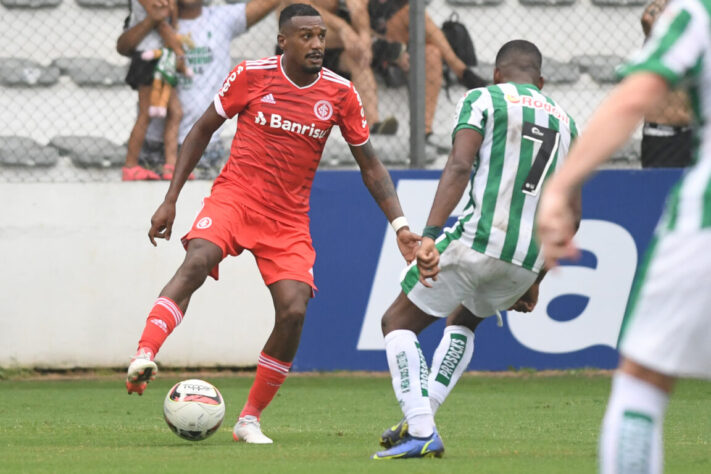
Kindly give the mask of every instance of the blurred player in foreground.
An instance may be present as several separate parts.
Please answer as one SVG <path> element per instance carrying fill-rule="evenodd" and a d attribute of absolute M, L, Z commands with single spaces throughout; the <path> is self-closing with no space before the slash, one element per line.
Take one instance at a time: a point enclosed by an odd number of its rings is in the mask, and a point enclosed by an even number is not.
<path fill-rule="evenodd" d="M 665 208 L 632 290 L 619 337 L 620 364 L 612 383 L 612 389 L 601 433 L 600 452 L 600 473 L 660 473 L 663 468 L 663 422 L 669 396 L 677 376 L 711 378 L 711 321 L 707 312 L 711 306 L 711 263 L 708 258 L 711 244 L 711 127 L 708 123 L 711 109 L 711 0 L 675 0 L 668 5 L 653 27 L 650 39 L 620 72 L 625 78 L 596 112 L 562 170 L 546 186 L 539 209 L 538 227 L 547 265 L 552 266 L 561 258 L 575 257 L 578 253 L 573 242 L 573 219 L 569 200 L 587 177 L 629 137 L 647 112 L 653 109 L 671 88 L 683 80 L 689 89 L 696 124 L 701 124 L 695 131 L 694 165 L 685 173 L 669 195 Z"/>
<path fill-rule="evenodd" d="M 444 448 L 435 427 L 433 412 L 445 398 L 467 365 L 473 350 L 473 330 L 482 318 L 526 301 L 535 305 L 543 260 L 533 233 L 534 222 L 541 185 L 562 163 L 577 132 L 574 121 L 555 101 L 540 92 L 544 81 L 540 74 L 542 56 L 535 44 L 522 40 L 515 40 L 505 44 L 497 53 L 493 86 L 470 90 L 458 104 L 453 131 L 453 148 L 443 172 L 417 254 L 417 264 L 410 267 L 401 280 L 402 291 L 384 315 L 382 322 L 387 357 L 395 393 L 405 416 L 406 430 L 393 430 L 392 436 L 384 435 L 380 443 L 391 447 L 374 455 L 375 459 L 441 456 Z M 437 319 L 449 316 L 448 325 L 433 362 L 432 395 L 428 386 L 428 369 L 417 338 L 418 333 Z M 466 188 L 474 165 L 469 204 L 455 225 L 437 238 Z"/>
<path fill-rule="evenodd" d="M 189 133 L 181 150 L 174 175 L 164 201 L 152 217 L 149 239 L 155 246 L 155 238 L 170 238 L 180 191 L 214 133 L 226 119 L 239 115 L 229 161 L 217 179 L 191 229 L 182 240 L 187 252 L 184 262 L 161 292 L 148 317 L 135 355 L 128 368 L 127 389 L 141 394 L 157 370 L 153 358 L 167 337 L 182 319 L 192 294 L 210 275 L 217 279 L 219 263 L 228 255 L 238 255 L 245 249 L 253 252 L 264 281 L 271 293 L 275 309 L 275 326 L 259 357 L 255 381 L 234 430 L 235 440 L 264 444 L 273 442 L 261 432 L 259 418 L 287 376 L 298 347 L 308 301 L 316 290 L 313 274 L 315 255 L 310 238 L 308 211 L 311 185 L 326 141 L 333 126 L 338 125 L 360 168 L 366 186 L 395 229 L 399 248 L 407 262 L 414 259 L 419 237 L 410 232 L 389 174 L 375 154 L 369 139 L 369 129 L 358 93 L 349 81 L 322 67 L 326 30 L 322 19 L 312 6 L 294 3 L 280 13 L 278 41 L 284 55 L 243 62 L 234 68 L 211 104 Z"/>

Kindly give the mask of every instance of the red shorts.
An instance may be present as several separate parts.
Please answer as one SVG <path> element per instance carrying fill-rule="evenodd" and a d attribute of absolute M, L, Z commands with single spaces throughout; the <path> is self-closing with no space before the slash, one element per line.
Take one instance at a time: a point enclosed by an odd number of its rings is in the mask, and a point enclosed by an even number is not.
<path fill-rule="evenodd" d="M 209 241 L 221 248 L 223 260 L 227 255 L 237 256 L 245 249 L 250 251 L 255 257 L 259 269 L 266 286 L 281 280 L 294 280 L 308 283 L 315 292 L 313 272 L 315 256 L 308 225 L 302 227 L 286 224 L 265 216 L 236 202 L 232 193 L 212 189 L 213 193 L 203 201 L 203 206 L 196 218 L 191 229 L 182 239 L 183 246 L 187 247 L 189 241 L 197 238 Z M 210 275 L 217 280 L 219 276 L 219 266 L 215 266 Z"/>

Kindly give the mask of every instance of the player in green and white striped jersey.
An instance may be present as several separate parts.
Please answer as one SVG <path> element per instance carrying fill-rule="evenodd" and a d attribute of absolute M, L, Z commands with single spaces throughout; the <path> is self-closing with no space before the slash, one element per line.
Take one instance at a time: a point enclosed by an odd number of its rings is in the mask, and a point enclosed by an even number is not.
<path fill-rule="evenodd" d="M 668 398 L 677 376 L 689 376 L 711 379 L 711 319 L 708 314 L 711 301 L 711 122 L 711 0 L 672 0 L 655 24 L 649 40 L 620 72 L 625 78 L 593 116 L 585 134 L 574 147 L 566 164 L 547 186 L 540 206 L 538 225 L 547 263 L 553 265 L 560 258 L 574 256 L 577 252 L 572 242 L 572 226 L 568 201 L 571 190 L 578 188 L 589 174 L 631 135 L 645 113 L 657 105 L 671 87 L 681 84 L 689 91 L 694 117 L 693 166 L 687 170 L 672 191 L 632 290 L 619 339 L 620 360 L 603 424 L 600 446 L 600 472 L 605 473 L 637 472 L 657 473 L 663 470 L 662 429 Z"/>
<path fill-rule="evenodd" d="M 543 261 L 534 236 L 535 217 L 542 184 L 563 162 L 577 133 L 575 122 L 555 101 L 542 93 L 541 54 L 535 44 L 522 40 L 507 42 L 497 53 L 494 76 L 494 85 L 469 91 L 457 106 L 453 134 L 453 148 L 441 177 L 415 264 L 406 269 L 401 284 L 402 292 L 384 315 L 382 323 L 388 361 L 396 394 L 405 415 L 405 420 L 381 437 L 381 444 L 391 448 L 374 455 L 378 459 L 421 457 L 442 444 L 434 427 L 433 413 L 447 396 L 472 357 L 474 329 L 483 318 L 513 307 L 530 312 L 535 306 Z M 438 318 L 448 317 L 444 337 L 433 358 L 433 370 L 429 373 L 415 335 Z M 471 176 L 470 203 L 455 225 L 437 238 L 470 181 Z"/>

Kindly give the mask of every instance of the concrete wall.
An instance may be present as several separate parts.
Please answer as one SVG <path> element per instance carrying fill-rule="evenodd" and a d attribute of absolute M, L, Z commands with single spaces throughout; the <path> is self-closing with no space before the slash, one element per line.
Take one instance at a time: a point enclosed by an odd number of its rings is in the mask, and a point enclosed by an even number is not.
<path fill-rule="evenodd" d="M 151 216 L 167 189 L 167 184 L 146 183 L 36 184 L 0 184 L 0 324 L 0 366 L 60 367 L 125 365 L 134 351 L 148 311 L 159 292 L 181 262 L 184 254 L 179 238 L 186 232 L 200 206 L 202 197 L 209 193 L 209 182 L 194 182 L 186 185 L 179 202 L 173 237 L 170 242 L 161 241 L 156 249 L 146 239 Z M 161 362 L 168 365 L 255 365 L 257 356 L 272 327 L 273 313 L 270 296 L 260 277 L 251 254 L 223 261 L 219 283 L 209 279 L 195 295 L 185 319 L 161 351 Z"/>

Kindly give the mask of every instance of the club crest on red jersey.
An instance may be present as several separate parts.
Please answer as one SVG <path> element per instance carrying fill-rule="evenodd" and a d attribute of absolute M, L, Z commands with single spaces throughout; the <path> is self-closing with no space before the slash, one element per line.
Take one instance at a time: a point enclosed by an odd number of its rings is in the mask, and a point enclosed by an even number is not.
<path fill-rule="evenodd" d="M 326 100 L 319 100 L 314 106 L 314 113 L 317 118 L 321 120 L 327 120 L 332 117 L 333 112 L 333 108 L 330 102 Z"/>
<path fill-rule="evenodd" d="M 208 217 L 203 217 L 195 226 L 199 229 L 204 229 L 209 228 L 212 224 L 212 219 Z"/>

